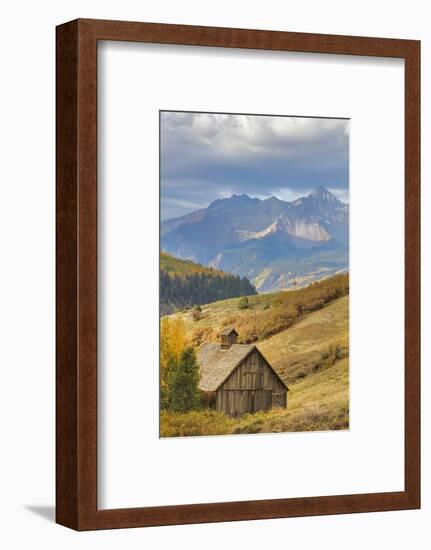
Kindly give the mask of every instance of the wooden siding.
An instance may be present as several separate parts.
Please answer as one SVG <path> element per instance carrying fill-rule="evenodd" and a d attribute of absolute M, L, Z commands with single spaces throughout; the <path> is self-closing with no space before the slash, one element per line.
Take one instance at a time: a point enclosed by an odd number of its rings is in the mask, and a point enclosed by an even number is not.
<path fill-rule="evenodd" d="M 245 390 L 270 389 L 274 391 L 286 391 L 286 389 L 256 349 L 248 355 L 239 367 L 235 369 L 225 382 L 221 385 L 219 390 L 234 390 L 238 389 Z"/>
<path fill-rule="evenodd" d="M 201 391 L 202 402 L 205 407 L 210 408 L 214 408 L 216 404 L 216 392 Z"/>
<path fill-rule="evenodd" d="M 260 390 L 220 390 L 217 392 L 216 403 L 216 408 L 217 410 L 233 416 L 241 415 L 247 413 L 253 413 L 259 411 L 267 411 L 271 409 L 272 403 L 272 390 L 258 389 Z"/>
<path fill-rule="evenodd" d="M 230 375 L 217 391 L 216 402 L 216 410 L 235 416 L 249 412 L 266 411 L 272 408 L 283 407 L 287 407 L 287 390 L 271 368 L 257 350 L 253 350 L 244 360 Z"/>
<path fill-rule="evenodd" d="M 272 408 L 286 408 L 287 406 L 287 391 L 285 390 L 282 392 L 272 392 Z"/>
<path fill-rule="evenodd" d="M 228 348 L 232 345 L 237 343 L 237 335 L 235 331 L 233 331 L 228 334 L 222 334 L 221 337 L 221 345 L 224 349 Z"/>

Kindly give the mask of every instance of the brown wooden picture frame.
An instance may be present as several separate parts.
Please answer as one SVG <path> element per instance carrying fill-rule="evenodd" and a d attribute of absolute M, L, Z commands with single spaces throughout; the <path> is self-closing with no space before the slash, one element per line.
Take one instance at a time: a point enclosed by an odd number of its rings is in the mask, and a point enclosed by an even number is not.
<path fill-rule="evenodd" d="M 130 22 L 80 19 L 57 26 L 57 116 L 57 179 L 56 212 L 57 217 L 56 250 L 57 255 L 56 290 L 57 309 L 56 402 L 56 522 L 77 530 L 119 528 L 349 513 L 420 508 L 420 41 L 374 38 Z M 97 43 L 101 40 L 170 44 L 402 58 L 405 63 L 405 490 L 400 492 L 346 495 L 116 509 L 98 509 L 97 504 Z"/>

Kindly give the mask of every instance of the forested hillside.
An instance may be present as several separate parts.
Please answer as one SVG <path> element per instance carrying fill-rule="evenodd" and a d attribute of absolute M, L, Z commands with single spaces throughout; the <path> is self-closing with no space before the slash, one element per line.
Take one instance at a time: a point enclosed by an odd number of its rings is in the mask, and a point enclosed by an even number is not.
<path fill-rule="evenodd" d="M 247 278 L 241 278 L 189 261 L 180 260 L 162 252 L 160 258 L 160 303 L 161 315 L 172 313 L 175 309 L 211 303 L 220 300 L 237 297 L 255 295 L 256 291 Z"/>

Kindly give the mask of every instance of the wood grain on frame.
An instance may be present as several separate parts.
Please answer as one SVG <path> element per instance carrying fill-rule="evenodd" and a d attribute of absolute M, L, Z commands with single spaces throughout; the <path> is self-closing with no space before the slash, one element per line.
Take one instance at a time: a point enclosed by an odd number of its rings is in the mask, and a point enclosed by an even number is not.
<path fill-rule="evenodd" d="M 420 508 L 420 45 L 419 41 L 269 31 L 81 19 L 57 27 L 57 245 L 57 283 L 56 452 L 56 518 L 58 523 L 77 530 L 100 529 L 273 518 L 407 509 Z M 405 491 L 398 492 L 167 506 L 102 510 L 97 509 L 97 40 L 114 40 L 187 45 L 403 58 L 405 62 Z"/>

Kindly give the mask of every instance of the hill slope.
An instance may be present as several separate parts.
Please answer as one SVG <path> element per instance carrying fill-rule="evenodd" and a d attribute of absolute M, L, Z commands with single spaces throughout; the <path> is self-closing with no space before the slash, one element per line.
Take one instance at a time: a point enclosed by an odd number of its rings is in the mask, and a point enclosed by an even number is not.
<path fill-rule="evenodd" d="M 305 316 L 287 330 L 259 343 L 258 347 L 288 384 L 312 373 L 313 369 L 321 360 L 321 355 L 328 350 L 331 345 L 339 347 L 339 355 L 343 356 L 348 355 L 349 337 L 349 296 L 345 296 L 334 301 L 322 309 Z"/>
<path fill-rule="evenodd" d="M 160 306 L 161 316 L 171 313 L 177 308 L 189 307 L 233 297 L 256 294 L 256 290 L 247 279 L 236 276 L 186 260 L 182 260 L 162 252 L 160 256 Z"/>
<path fill-rule="evenodd" d="M 215 269 L 211 267 L 207 267 L 189 260 L 180 259 L 164 252 L 160 252 L 160 270 L 165 272 L 173 276 L 186 277 L 184 276 L 195 274 L 203 274 L 211 276 L 225 276 L 226 274 L 220 270 Z"/>
<path fill-rule="evenodd" d="M 257 342 L 257 346 L 289 387 L 288 409 L 245 415 L 237 420 L 212 411 L 197 411 L 182 415 L 173 415 L 162 413 L 161 436 L 207 435 L 227 433 L 246 433 L 349 429 L 349 296 L 345 295 L 330 302 L 318 310 L 302 315 L 288 328 L 268 338 Z M 224 325 L 224 320 L 231 318 L 235 301 L 229 300 L 203 307 L 204 318 L 197 322 L 205 333 L 213 334 Z M 263 299 L 276 301 L 278 294 L 251 297 L 252 307 L 249 315 L 258 317 L 267 313 Z M 193 322 L 188 313 L 178 314 L 192 331 Z"/>
<path fill-rule="evenodd" d="M 349 291 L 349 278 L 346 274 L 313 283 L 307 287 L 294 290 L 255 295 L 248 298 L 249 307 L 240 311 L 238 299 L 223 300 L 202 306 L 202 312 L 198 320 L 194 319 L 193 312 L 184 312 L 179 315 L 186 324 L 191 343 L 197 345 L 206 341 L 218 341 L 220 331 L 230 326 L 234 325 L 238 332 L 242 343 L 251 343 L 264 340 L 277 333 L 289 327 L 305 314 L 320 309 L 337 298 L 347 295 Z"/>
<path fill-rule="evenodd" d="M 238 433 L 273 432 L 282 431 L 315 431 L 349 429 L 349 370 L 348 347 L 349 330 L 348 295 L 337 300 L 320 310 L 307 315 L 290 328 L 259 344 L 258 347 L 289 386 L 288 406 L 286 410 L 275 410 L 266 414 L 249 415 L 241 420 L 234 430 Z"/>

